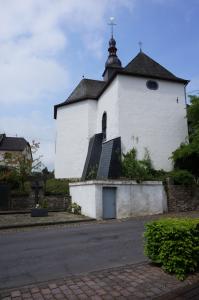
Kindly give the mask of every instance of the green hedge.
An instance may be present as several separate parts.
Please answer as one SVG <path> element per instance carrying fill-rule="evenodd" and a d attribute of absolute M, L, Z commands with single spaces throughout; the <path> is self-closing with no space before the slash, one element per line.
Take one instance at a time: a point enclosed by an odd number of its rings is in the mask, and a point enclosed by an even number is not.
<path fill-rule="evenodd" d="M 179 219 L 163 219 L 155 221 L 150 222 L 145 225 L 146 229 L 144 234 L 145 240 L 145 255 L 149 257 L 153 262 L 161 265 L 165 271 L 170 273 L 174 273 L 178 279 L 183 280 L 188 273 L 196 271 L 199 267 L 199 219 Z"/>
<path fill-rule="evenodd" d="M 68 195 L 69 193 L 69 181 L 64 179 L 48 179 L 46 182 L 46 195 Z"/>
<path fill-rule="evenodd" d="M 179 185 L 183 185 L 187 186 L 194 185 L 195 183 L 194 177 L 189 171 L 185 170 L 176 170 L 170 173 L 170 177 L 173 181 L 174 184 Z"/>

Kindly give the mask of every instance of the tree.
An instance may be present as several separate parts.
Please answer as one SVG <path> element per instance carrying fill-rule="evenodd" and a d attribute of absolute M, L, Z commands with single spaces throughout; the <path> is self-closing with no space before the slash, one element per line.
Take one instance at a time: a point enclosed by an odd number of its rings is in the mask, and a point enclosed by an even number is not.
<path fill-rule="evenodd" d="M 13 153 L 7 152 L 1 160 L 1 162 L 3 165 L 0 172 L 0 180 L 9 182 L 11 180 L 19 183 L 20 189 L 24 191 L 25 187 L 25 181 L 27 181 L 28 177 L 32 172 L 40 170 L 40 169 L 42 165 L 41 160 L 41 156 L 34 158 L 29 159 L 24 155 L 20 153 L 14 152 Z M 32 156 L 35 156 L 39 148 L 40 143 L 36 142 L 33 140 L 31 145 L 30 146 L 32 154 Z"/>
<path fill-rule="evenodd" d="M 179 148 L 175 150 L 172 154 L 172 158 L 174 163 L 174 168 L 177 169 L 182 169 L 187 170 L 193 174 L 196 180 L 197 181 L 199 177 L 199 97 L 197 96 L 190 96 L 191 101 L 191 105 L 188 107 L 187 111 L 187 115 L 189 127 L 189 132 L 190 136 L 189 137 L 190 143 L 185 143 L 181 144 Z"/>
<path fill-rule="evenodd" d="M 190 96 L 191 105 L 188 107 L 187 114 L 188 121 L 190 129 L 190 138 L 192 139 L 193 136 L 191 135 L 199 134 L 198 132 L 199 130 L 199 97 L 197 96 Z"/>

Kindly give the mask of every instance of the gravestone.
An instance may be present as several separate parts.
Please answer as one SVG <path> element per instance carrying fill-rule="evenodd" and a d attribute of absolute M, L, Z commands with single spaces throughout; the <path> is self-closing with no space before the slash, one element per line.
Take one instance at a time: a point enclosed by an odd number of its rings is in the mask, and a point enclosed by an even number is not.
<path fill-rule="evenodd" d="M 29 177 L 31 184 L 31 188 L 32 192 L 31 193 L 31 198 L 32 196 L 35 200 L 35 205 L 38 204 L 40 199 L 44 198 L 44 182 L 42 178 L 42 176 L 33 176 Z"/>

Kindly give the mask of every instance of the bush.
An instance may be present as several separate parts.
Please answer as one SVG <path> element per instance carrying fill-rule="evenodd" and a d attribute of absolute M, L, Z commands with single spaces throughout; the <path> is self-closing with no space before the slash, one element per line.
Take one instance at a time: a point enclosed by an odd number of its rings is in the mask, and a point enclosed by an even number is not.
<path fill-rule="evenodd" d="M 193 174 L 195 178 L 196 181 L 199 180 L 199 167 L 198 169 L 199 161 L 199 97 L 197 96 L 190 96 L 191 103 L 192 104 L 188 106 L 187 113 L 189 128 L 189 143 L 184 143 L 172 153 L 172 157 L 171 157 L 174 163 L 174 168 L 177 169 L 187 170 Z"/>
<path fill-rule="evenodd" d="M 163 170 L 156 170 L 153 168 L 149 153 L 147 149 L 145 149 L 145 153 L 144 158 L 143 160 L 138 160 L 137 157 L 137 152 L 135 148 L 134 148 L 125 154 L 123 154 L 122 167 L 122 176 L 129 179 L 133 179 L 137 181 L 137 182 L 141 182 L 145 180 L 159 180 L 164 181 L 167 173 Z"/>
<path fill-rule="evenodd" d="M 80 206 L 76 203 L 75 202 L 71 204 L 70 205 L 68 209 L 68 212 L 73 213 L 79 215 L 81 214 L 81 206 Z"/>
<path fill-rule="evenodd" d="M 68 180 L 62 179 L 48 179 L 46 182 L 46 187 L 45 194 L 48 195 L 68 195 L 69 193 L 69 184 Z"/>
<path fill-rule="evenodd" d="M 14 197 L 28 197 L 29 195 L 30 194 L 26 191 L 24 191 L 19 189 L 17 190 L 11 190 L 11 196 Z"/>
<path fill-rule="evenodd" d="M 20 185 L 19 177 L 18 176 L 14 169 L 9 168 L 5 166 L 0 166 L 0 182 L 6 183 L 10 185 L 11 189 L 19 189 Z"/>
<path fill-rule="evenodd" d="M 172 153 L 172 157 L 171 157 L 174 163 L 174 168 L 177 169 L 186 170 L 190 172 L 195 176 L 196 179 L 196 181 L 199 176 L 199 167 L 198 169 L 199 161 L 199 133 L 197 140 L 196 138 L 189 144 L 181 144 L 181 146 Z"/>
<path fill-rule="evenodd" d="M 148 165 L 148 161 L 146 160 L 141 161 L 137 160 L 137 153 L 135 148 L 134 148 L 124 155 L 123 153 L 122 168 L 122 175 L 127 178 L 137 180 L 137 182 L 141 182 L 141 181 L 149 179 Z"/>
<path fill-rule="evenodd" d="M 183 280 L 189 272 L 193 272 L 197 270 L 199 266 L 199 219 L 190 219 L 164 219 L 150 222 L 145 225 L 146 229 L 144 234 L 145 240 L 145 255 L 149 257 L 153 262 L 161 265 L 165 271 L 170 273 L 174 273 L 178 279 Z"/>
<path fill-rule="evenodd" d="M 48 203 L 47 199 L 43 198 L 45 199 L 40 200 L 39 203 L 39 207 L 45 209 L 49 208 L 48 207 Z"/>
<path fill-rule="evenodd" d="M 183 185 L 187 186 L 196 184 L 195 183 L 195 181 L 194 177 L 189 171 L 185 170 L 177 170 L 175 171 L 174 171 L 170 173 L 170 177 L 173 181 L 174 184 L 179 185 Z"/>

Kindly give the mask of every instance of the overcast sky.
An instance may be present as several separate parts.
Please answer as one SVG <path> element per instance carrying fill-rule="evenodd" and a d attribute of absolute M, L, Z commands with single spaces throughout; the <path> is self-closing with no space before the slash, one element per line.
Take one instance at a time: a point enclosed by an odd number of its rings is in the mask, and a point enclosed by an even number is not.
<path fill-rule="evenodd" d="M 49 169 L 53 169 L 54 165 L 55 133 L 55 122 L 53 118 L 53 105 L 61 102 L 66 99 L 75 86 L 83 78 L 101 79 L 107 55 L 107 48 L 111 30 L 107 24 L 110 16 L 114 16 L 117 24 L 114 28 L 118 51 L 118 55 L 124 66 L 139 52 L 138 42 L 143 41 L 143 51 L 179 77 L 192 80 L 187 89 L 188 91 L 199 90 L 199 28 L 198 24 L 199 8 L 199 0 L 78 0 L 0 0 L 0 133 L 5 133 L 9 136 L 24 136 L 30 143 L 33 139 L 40 142 L 40 152 L 43 156 L 42 160 Z"/>

